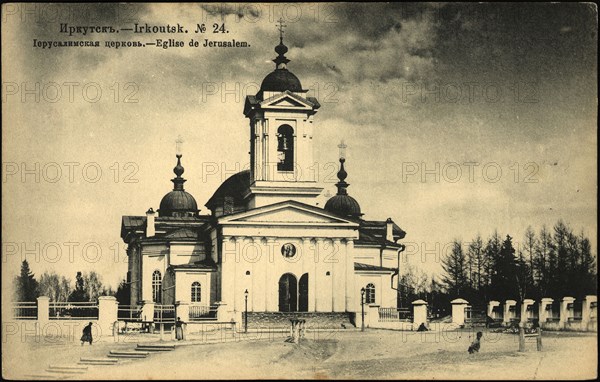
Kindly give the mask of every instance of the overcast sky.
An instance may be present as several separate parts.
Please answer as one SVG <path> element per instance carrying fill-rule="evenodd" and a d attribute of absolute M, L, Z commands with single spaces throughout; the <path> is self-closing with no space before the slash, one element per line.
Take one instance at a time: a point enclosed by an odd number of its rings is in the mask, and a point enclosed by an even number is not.
<path fill-rule="evenodd" d="M 264 76 L 273 70 L 278 33 L 274 22 L 283 15 L 286 25 L 284 41 L 288 48 L 289 68 L 321 103 L 313 141 L 321 182 L 333 194 L 332 163 L 337 163 L 337 145 L 342 138 L 347 144 L 348 193 L 358 200 L 367 219 L 392 219 L 407 232 L 406 241 L 421 248 L 410 260 L 429 272 L 440 271 L 436 256 L 454 237 L 467 242 L 479 232 L 485 239 L 495 229 L 520 241 L 527 226 L 551 226 L 560 218 L 591 238 L 596 252 L 597 218 L 597 11 L 594 4 L 436 4 L 351 4 L 174 5 L 76 5 L 4 4 L 2 22 L 3 127 L 2 131 L 3 191 L 2 195 L 3 275 L 16 274 L 25 251 L 39 245 L 40 259 L 26 255 L 36 275 L 49 268 L 73 278 L 77 270 L 97 270 L 113 287 L 126 274 L 126 260 L 120 235 L 121 215 L 142 215 L 150 207 L 157 209 L 162 196 L 171 190 L 176 136 L 184 137 L 185 189 L 195 197 L 203 213 L 208 213 L 204 204 L 224 179 L 248 164 L 248 125 L 242 113 L 245 95 L 255 93 Z M 153 25 L 182 24 L 189 34 L 141 35 L 124 30 L 117 34 L 73 35 L 60 33 L 60 23 L 132 28 L 134 22 Z M 104 41 L 153 41 L 157 38 L 182 40 L 185 48 L 105 48 Z M 250 48 L 190 48 L 190 38 L 248 41 Z M 34 41 L 100 40 L 101 48 L 34 48 Z M 100 260 L 90 265 L 81 251 L 87 243 L 87 260 L 96 257 L 92 242 L 103 251 Z M 38 162 L 40 182 L 32 175 L 21 176 L 25 166 L 33 170 Z M 213 23 L 224 23 L 229 33 L 212 34 Z M 205 34 L 193 34 L 197 23 L 208 26 Z M 418 258 L 425 247 L 431 252 L 424 263 Z M 119 243 L 120 260 L 115 261 L 115 243 Z M 58 247 L 62 258 L 52 263 Z M 97 167 L 103 171 L 95 183 Z M 75 170 L 70 180 L 69 165 Z"/>

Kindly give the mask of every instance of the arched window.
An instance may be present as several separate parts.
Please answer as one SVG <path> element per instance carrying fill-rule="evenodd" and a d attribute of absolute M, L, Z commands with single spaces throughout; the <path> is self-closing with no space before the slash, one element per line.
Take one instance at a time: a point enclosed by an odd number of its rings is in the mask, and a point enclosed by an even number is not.
<path fill-rule="evenodd" d="M 277 167 L 278 171 L 294 171 L 293 155 L 294 157 L 294 133 L 293 128 L 289 125 L 281 125 L 278 129 L 277 133 L 278 145 L 278 165 Z"/>
<path fill-rule="evenodd" d="M 201 284 L 196 281 L 192 283 L 191 288 L 191 302 L 201 302 Z"/>
<path fill-rule="evenodd" d="M 375 303 L 375 285 L 371 283 L 369 283 L 365 288 L 365 303 L 367 304 L 371 304 Z"/>
<path fill-rule="evenodd" d="M 155 270 L 152 276 L 152 280 L 153 302 L 157 303 L 161 303 L 162 301 L 162 280 L 161 273 L 159 270 Z"/>

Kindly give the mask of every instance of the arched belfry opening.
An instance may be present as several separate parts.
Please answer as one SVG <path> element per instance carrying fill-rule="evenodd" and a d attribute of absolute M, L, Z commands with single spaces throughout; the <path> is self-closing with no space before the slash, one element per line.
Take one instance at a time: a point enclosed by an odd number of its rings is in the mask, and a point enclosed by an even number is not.
<path fill-rule="evenodd" d="M 278 163 L 277 167 L 278 171 L 294 171 L 294 130 L 290 125 L 284 124 L 279 127 L 277 131 L 278 149 L 277 147 L 278 155 Z"/>

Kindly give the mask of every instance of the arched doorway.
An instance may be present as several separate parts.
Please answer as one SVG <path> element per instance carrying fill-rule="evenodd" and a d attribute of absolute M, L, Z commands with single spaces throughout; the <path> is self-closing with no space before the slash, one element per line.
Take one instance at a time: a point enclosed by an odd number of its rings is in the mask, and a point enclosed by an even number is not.
<path fill-rule="evenodd" d="M 308 290 L 309 286 L 308 281 L 308 273 L 304 273 L 300 278 L 299 283 L 299 308 L 298 310 L 302 312 L 307 312 L 308 310 Z"/>
<path fill-rule="evenodd" d="M 293 274 L 287 273 L 280 278 L 279 283 L 279 312 L 288 312 L 297 311 L 297 279 Z"/>

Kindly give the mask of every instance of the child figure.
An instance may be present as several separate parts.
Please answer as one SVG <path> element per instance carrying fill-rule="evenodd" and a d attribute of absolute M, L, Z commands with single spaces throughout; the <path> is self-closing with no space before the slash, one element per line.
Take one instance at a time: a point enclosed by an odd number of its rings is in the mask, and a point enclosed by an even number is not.
<path fill-rule="evenodd" d="M 469 347 L 468 350 L 469 354 L 473 354 L 475 352 L 479 352 L 480 348 L 480 341 L 482 337 L 482 332 L 480 331 L 476 333 L 476 338 Z"/>

